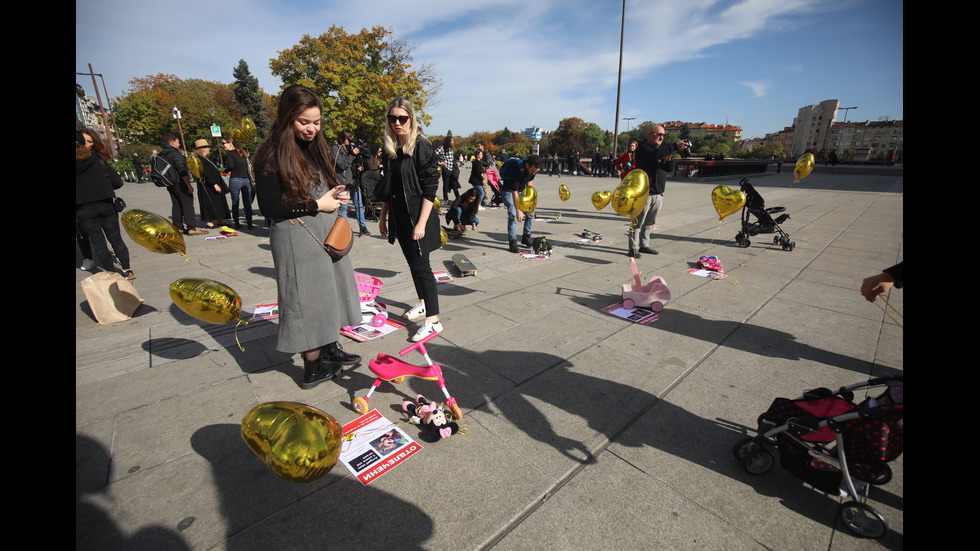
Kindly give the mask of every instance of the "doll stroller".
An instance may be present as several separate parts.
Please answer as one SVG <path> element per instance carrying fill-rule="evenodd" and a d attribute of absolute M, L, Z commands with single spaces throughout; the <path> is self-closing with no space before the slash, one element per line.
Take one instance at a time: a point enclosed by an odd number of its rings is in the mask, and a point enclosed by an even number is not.
<path fill-rule="evenodd" d="M 781 246 L 783 250 L 792 251 L 795 247 L 795 242 L 790 241 L 789 235 L 781 229 L 779 225 L 789 219 L 789 215 L 784 213 L 786 207 L 774 207 L 766 208 L 764 200 L 750 183 L 748 178 L 742 178 L 739 183 L 741 191 L 746 194 L 746 202 L 741 214 L 742 229 L 735 237 L 737 244 L 743 248 L 749 247 L 751 243 L 749 237 L 764 233 L 776 233 L 773 239 L 773 244 Z M 772 214 L 783 213 L 774 220 Z M 751 222 L 752 216 L 757 221 Z"/>
<path fill-rule="evenodd" d="M 489 201 L 491 205 L 499 207 L 503 202 L 501 188 L 501 184 L 499 172 L 494 168 L 487 168 L 487 183 L 493 191 L 493 194 Z"/>
<path fill-rule="evenodd" d="M 775 451 L 783 468 L 820 491 L 849 498 L 838 508 L 838 517 L 847 528 L 859 537 L 876 538 L 883 536 L 888 530 L 887 522 L 867 501 L 870 485 L 884 485 L 892 479 L 892 471 L 888 464 L 902 453 L 904 440 L 903 421 L 903 377 L 873 379 L 841 388 L 835 392 L 825 388 L 806 391 L 802 397 L 794 400 L 779 398 L 758 419 L 758 436 L 738 440 L 733 450 L 735 457 L 751 475 L 761 475 L 769 472 L 775 463 Z M 862 392 L 869 396 L 883 387 L 884 392 L 854 403 L 855 392 Z"/>

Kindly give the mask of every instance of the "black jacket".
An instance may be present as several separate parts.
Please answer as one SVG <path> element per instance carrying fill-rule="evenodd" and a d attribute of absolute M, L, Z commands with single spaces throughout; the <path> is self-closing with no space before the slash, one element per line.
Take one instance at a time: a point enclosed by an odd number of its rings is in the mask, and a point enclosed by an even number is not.
<path fill-rule="evenodd" d="M 386 160 L 384 166 L 389 167 L 379 188 L 385 191 L 384 197 L 378 197 L 384 202 L 391 203 L 392 191 L 391 186 L 400 180 L 392 176 L 398 167 L 402 187 L 401 194 L 406 202 L 410 220 L 398 220 L 388 224 L 389 242 L 393 244 L 399 232 L 405 232 L 410 240 L 412 230 L 420 214 L 423 198 L 434 203 L 440 180 L 438 160 L 433 147 L 425 137 L 419 135 L 412 158 L 404 155 L 399 149 L 399 158 L 394 161 Z M 423 255 L 441 247 L 440 227 L 438 215 L 434 208 L 427 221 L 424 238 L 418 244 Z M 389 220 L 396 210 L 395 205 L 389 205 Z"/>
<path fill-rule="evenodd" d="M 96 154 L 91 152 L 88 157 L 80 160 L 76 158 L 76 206 L 88 203 L 104 201 L 111 201 L 114 196 L 114 190 L 121 188 L 123 184 L 121 177 L 107 162 Z"/>

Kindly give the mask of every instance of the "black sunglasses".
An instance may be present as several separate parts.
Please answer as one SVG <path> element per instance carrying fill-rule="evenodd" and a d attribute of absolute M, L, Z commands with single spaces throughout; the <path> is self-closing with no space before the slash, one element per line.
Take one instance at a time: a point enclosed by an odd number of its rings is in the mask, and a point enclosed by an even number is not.
<path fill-rule="evenodd" d="M 388 114 L 387 119 L 390 123 L 394 124 L 396 121 L 400 124 L 405 125 L 410 120 L 410 116 L 399 116 Z"/>

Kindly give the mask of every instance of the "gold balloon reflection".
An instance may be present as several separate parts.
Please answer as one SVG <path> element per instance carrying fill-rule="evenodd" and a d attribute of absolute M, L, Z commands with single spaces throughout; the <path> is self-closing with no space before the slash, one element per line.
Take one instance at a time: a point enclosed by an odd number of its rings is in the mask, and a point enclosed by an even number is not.
<path fill-rule="evenodd" d="M 130 209 L 121 214 L 121 223 L 129 236 L 138 244 L 148 250 L 164 254 L 178 253 L 186 256 L 186 245 L 181 231 L 172 223 L 162 216 L 146 211 L 138 209 Z"/>
<path fill-rule="evenodd" d="M 311 482 L 328 473 L 336 463 L 340 454 L 343 435 L 340 425 L 330 416 L 316 408 L 296 402 L 276 401 L 261 404 L 252 409 L 243 419 L 241 425 L 242 437 L 250 449 L 277 475 L 292 482 Z"/>
<path fill-rule="evenodd" d="M 173 282 L 170 286 L 169 293 L 174 303 L 183 311 L 194 318 L 208 323 L 223 324 L 239 320 L 242 306 L 242 301 L 239 295 L 227 285 L 213 280 L 197 278 L 182 278 Z"/>

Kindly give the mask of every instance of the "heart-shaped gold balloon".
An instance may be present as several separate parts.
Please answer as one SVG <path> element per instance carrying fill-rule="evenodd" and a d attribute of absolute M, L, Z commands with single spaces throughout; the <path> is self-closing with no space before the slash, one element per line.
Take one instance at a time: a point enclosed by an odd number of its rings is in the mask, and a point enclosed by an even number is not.
<path fill-rule="evenodd" d="M 815 163 L 814 157 L 812 153 L 806 153 L 799 158 L 794 169 L 794 174 L 795 178 L 794 183 L 797 183 L 811 173 Z"/>
<path fill-rule="evenodd" d="M 595 192 L 591 197 L 591 201 L 593 205 L 597 211 L 601 211 L 610 201 L 612 197 L 612 192 L 608 191 L 603 191 L 601 192 Z"/>
<path fill-rule="evenodd" d="M 250 138 L 255 136 L 257 132 L 256 126 L 252 120 L 248 117 L 244 117 L 242 120 L 242 130 L 246 136 Z"/>
<path fill-rule="evenodd" d="M 196 178 L 201 179 L 203 174 L 203 164 L 200 158 L 195 155 L 192 155 L 187 158 L 186 163 L 190 171 Z"/>
<path fill-rule="evenodd" d="M 150 251 L 166 254 L 178 253 L 186 256 L 186 245 L 182 234 L 173 223 L 159 215 L 138 209 L 131 209 L 124 212 L 121 216 L 121 223 L 128 234 L 136 243 Z"/>
<path fill-rule="evenodd" d="M 564 202 L 570 198 L 570 192 L 565 184 L 561 184 L 558 189 L 560 199 Z"/>
<path fill-rule="evenodd" d="M 242 130 L 237 128 L 233 128 L 231 132 L 234 138 L 240 142 L 248 142 L 249 138 L 247 134 Z"/>
<path fill-rule="evenodd" d="M 523 212 L 528 214 L 533 213 L 536 207 L 537 199 L 536 191 L 534 187 L 529 185 L 519 194 L 517 198 L 516 207 Z"/>
<path fill-rule="evenodd" d="M 611 201 L 615 211 L 622 216 L 632 219 L 637 217 L 642 211 L 649 196 L 649 177 L 645 171 L 637 169 L 630 172 L 613 192 Z"/>
<path fill-rule="evenodd" d="M 740 190 L 733 190 L 724 185 L 719 185 L 713 189 L 711 195 L 713 204 L 716 211 L 719 215 L 719 221 L 723 220 L 727 216 L 742 209 L 746 202 L 746 194 Z"/>
<path fill-rule="evenodd" d="M 444 228 L 440 227 L 440 250 L 448 241 L 448 235 Z"/>
<path fill-rule="evenodd" d="M 243 419 L 241 425 L 242 437 L 251 450 L 278 476 L 293 482 L 311 482 L 325 475 L 333 468 L 339 458 L 343 436 L 342 428 L 332 417 L 314 407 L 294 402 L 278 401 L 260 404 L 251 410 Z"/>
<path fill-rule="evenodd" d="M 225 284 L 213 280 L 198 278 L 182 278 L 173 282 L 170 286 L 169 293 L 173 301 L 181 310 L 195 318 L 208 323 L 223 324 L 239 320 L 242 306 L 242 300 L 236 292 Z"/>

